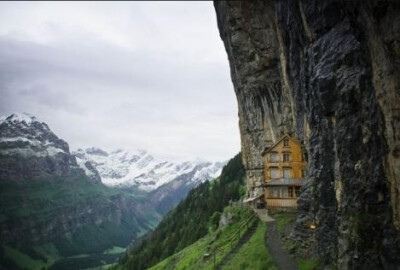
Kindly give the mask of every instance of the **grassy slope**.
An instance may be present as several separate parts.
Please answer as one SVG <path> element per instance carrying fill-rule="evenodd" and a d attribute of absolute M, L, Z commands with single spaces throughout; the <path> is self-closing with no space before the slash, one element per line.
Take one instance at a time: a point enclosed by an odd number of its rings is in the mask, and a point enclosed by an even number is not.
<path fill-rule="evenodd" d="M 202 258 L 205 253 L 213 254 L 216 249 L 216 255 L 215 260 L 217 265 L 238 241 L 238 238 L 235 237 L 231 244 L 229 240 L 236 235 L 238 230 L 240 230 L 242 236 L 247 227 L 241 225 L 252 217 L 253 213 L 249 210 L 237 207 L 228 207 L 224 210 L 233 213 L 233 217 L 234 223 L 218 229 L 215 231 L 208 234 L 204 237 L 177 253 L 167 258 L 156 265 L 150 268 L 151 270 L 174 269 L 179 270 L 188 269 L 213 269 L 214 265 L 214 262 L 212 254 L 207 260 Z M 257 222 L 255 219 L 251 222 Z"/>
<path fill-rule="evenodd" d="M 190 245 L 208 233 L 210 225 L 213 216 L 218 218 L 218 213 L 222 212 L 225 206 L 229 205 L 229 200 L 236 200 L 240 198 L 244 179 L 244 169 L 241 160 L 241 155 L 239 154 L 232 158 L 223 169 L 219 179 L 209 182 L 203 183 L 189 192 L 188 196 L 173 210 L 167 214 L 154 231 L 150 237 L 134 247 L 127 255 L 120 260 L 119 265 L 124 269 L 130 269 L 134 270 L 145 269 L 155 264 Z"/>
<path fill-rule="evenodd" d="M 104 260 L 110 263 L 115 261 L 124 251 L 122 247 L 128 245 L 133 238 L 143 234 L 156 225 L 161 216 L 151 210 L 141 215 L 123 218 L 120 224 L 112 222 L 103 222 L 100 226 L 92 225 L 86 225 L 67 236 L 61 236 L 50 243 L 33 244 L 28 237 L 23 242 L 0 245 L 0 270 L 2 265 L 7 269 L 39 269 L 50 266 L 58 260 L 58 269 L 63 269 L 63 265 L 69 265 L 73 267 L 77 265 L 96 265 L 96 261 Z M 38 224 L 48 224 L 58 213 L 71 211 L 76 205 L 89 205 L 93 207 L 106 208 L 113 204 L 111 197 L 121 196 L 136 203 L 143 202 L 147 198 L 137 190 L 132 190 L 109 188 L 99 184 L 90 183 L 87 179 L 82 179 L 81 175 L 72 175 L 68 178 L 60 178 L 20 183 L 3 181 L 0 193 L 0 228 L 3 230 L 13 224 L 19 224 L 28 220 L 34 221 Z M 119 249 L 115 248 L 108 252 L 106 250 L 120 245 Z M 76 256 L 82 254 L 86 256 Z"/>
<path fill-rule="evenodd" d="M 223 267 L 223 269 L 230 270 L 243 270 L 247 269 L 260 270 L 264 269 L 275 270 L 277 269 L 274 262 L 265 245 L 264 240 L 266 229 L 266 225 L 260 221 L 256 231 L 254 234 L 246 244 L 244 244 L 237 254 Z"/>
<path fill-rule="evenodd" d="M 186 248 L 162 261 L 149 269 L 152 270 L 158 270 L 175 269 L 179 270 L 204 269 L 213 269 L 214 265 L 212 254 L 207 260 L 202 259 L 205 253 L 213 253 L 214 248 L 219 247 L 216 258 L 217 265 L 234 245 L 226 244 L 231 235 L 238 229 L 240 225 L 248 216 L 240 212 L 244 210 L 228 208 L 224 211 L 237 211 L 241 214 L 237 215 L 236 222 L 228 226 L 208 234 L 196 242 Z M 259 222 L 257 230 L 247 243 L 246 242 L 230 261 L 221 268 L 224 270 L 239 270 L 252 269 L 257 270 L 268 269 L 273 270 L 277 269 L 274 261 L 265 245 L 264 239 L 266 231 L 266 224 Z M 276 220 L 278 231 L 282 234 L 288 225 L 294 221 L 296 213 L 278 213 L 273 215 Z M 297 261 L 299 270 L 313 270 L 318 269 L 318 261 L 314 259 L 306 259 L 298 258 Z M 284 248 L 289 249 L 292 243 L 285 243 Z"/>

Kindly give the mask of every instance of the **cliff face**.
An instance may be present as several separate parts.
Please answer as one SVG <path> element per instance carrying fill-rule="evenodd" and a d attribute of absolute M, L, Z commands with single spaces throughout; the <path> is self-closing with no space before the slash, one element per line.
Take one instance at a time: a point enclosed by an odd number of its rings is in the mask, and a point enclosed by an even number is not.
<path fill-rule="evenodd" d="M 232 80 L 237 97 L 239 109 L 239 123 L 242 141 L 243 162 L 246 168 L 248 189 L 252 194 L 262 192 L 257 186 L 262 180 L 263 165 L 262 151 L 285 133 L 289 133 L 305 144 L 308 161 L 309 179 L 301 194 L 299 201 L 299 215 L 293 236 L 303 248 L 318 256 L 325 265 L 333 265 L 340 269 L 393 269 L 400 264 L 400 77 L 400 5 L 392 1 L 317 1 L 313 0 L 289 1 L 270 0 L 261 2 L 215 2 L 219 30 L 229 58 Z M 306 224 L 310 221 L 316 222 L 316 231 L 307 230 Z"/>

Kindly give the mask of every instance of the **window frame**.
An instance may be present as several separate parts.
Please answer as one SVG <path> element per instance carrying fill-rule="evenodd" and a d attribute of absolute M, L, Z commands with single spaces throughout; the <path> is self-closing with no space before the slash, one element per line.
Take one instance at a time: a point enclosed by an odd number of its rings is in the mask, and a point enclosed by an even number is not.
<path fill-rule="evenodd" d="M 269 162 L 272 163 L 279 163 L 279 156 L 277 152 L 272 152 L 270 153 L 269 154 Z M 273 161 L 272 156 L 275 156 L 276 160 L 274 160 Z"/>
<path fill-rule="evenodd" d="M 283 146 L 286 147 L 290 147 L 290 140 L 287 138 L 286 137 L 283 141 Z"/>
<path fill-rule="evenodd" d="M 283 178 L 289 178 L 287 179 L 291 178 L 292 172 L 292 168 L 290 167 L 284 167 L 283 170 Z M 285 175 L 285 171 L 289 171 L 289 177 L 286 177 Z"/>
<path fill-rule="evenodd" d="M 282 157 L 283 162 L 290 162 L 290 158 L 291 154 L 290 152 L 283 152 Z M 285 161 L 285 157 L 287 154 L 288 159 L 286 160 Z"/>
<path fill-rule="evenodd" d="M 292 186 L 289 186 L 288 189 L 288 198 L 295 198 L 294 195 L 295 194 L 294 190 Z"/>
<path fill-rule="evenodd" d="M 269 169 L 269 173 L 270 179 L 277 179 L 281 178 L 279 176 L 279 168 L 277 167 L 270 167 Z M 272 174 L 273 171 L 276 171 L 276 177 L 273 177 Z"/>

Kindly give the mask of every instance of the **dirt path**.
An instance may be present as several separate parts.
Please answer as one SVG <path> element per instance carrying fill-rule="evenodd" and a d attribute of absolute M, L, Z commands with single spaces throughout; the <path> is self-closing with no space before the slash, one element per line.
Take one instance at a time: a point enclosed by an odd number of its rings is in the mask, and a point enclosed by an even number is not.
<path fill-rule="evenodd" d="M 267 222 L 267 229 L 265 237 L 265 241 L 267 248 L 274 259 L 277 265 L 278 269 L 285 270 L 298 270 L 297 265 L 295 261 L 283 248 L 283 244 L 280 238 L 279 233 L 277 229 L 275 221 Z"/>

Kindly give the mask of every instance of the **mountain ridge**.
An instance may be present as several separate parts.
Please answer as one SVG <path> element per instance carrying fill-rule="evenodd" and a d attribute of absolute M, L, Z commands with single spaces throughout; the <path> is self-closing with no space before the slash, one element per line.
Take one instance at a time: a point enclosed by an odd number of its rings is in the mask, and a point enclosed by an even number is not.
<path fill-rule="evenodd" d="M 65 173 L 71 168 L 76 169 L 80 168 L 93 182 L 100 182 L 108 186 L 135 186 L 142 190 L 149 192 L 155 190 L 163 185 L 173 181 L 182 176 L 192 173 L 191 177 L 187 179 L 189 185 L 194 186 L 202 182 L 216 178 L 220 173 L 226 162 L 210 162 L 198 159 L 192 161 L 176 162 L 156 158 L 145 150 L 141 149 L 131 151 L 120 149 L 109 152 L 93 146 L 89 148 L 70 151 L 68 143 L 55 135 L 46 123 L 40 121 L 34 116 L 27 113 L 14 113 L 7 116 L 0 116 L 0 155 L 7 156 L 22 156 L 26 158 L 36 157 L 45 158 L 44 165 L 50 160 L 64 169 Z M 42 171 L 51 171 L 51 164 Z M 13 174 L 18 175 L 18 167 Z M 31 166 L 25 171 L 34 170 Z M 30 177 L 20 175 L 19 178 Z"/>
<path fill-rule="evenodd" d="M 86 149 L 79 149 L 71 153 L 77 158 L 79 166 L 84 169 L 94 172 L 84 164 L 88 162 L 98 171 L 103 183 L 108 186 L 135 186 L 144 191 L 152 191 L 169 182 L 173 181 L 182 175 L 194 172 L 193 176 L 186 180 L 195 184 L 216 178 L 220 173 L 226 162 L 210 162 L 198 160 L 179 162 L 174 162 L 163 159 L 158 159 L 144 150 L 137 150 L 131 151 L 119 149 L 114 151 L 108 152 L 96 147 L 91 147 Z"/>
<path fill-rule="evenodd" d="M 75 158 L 70 153 L 68 143 L 54 134 L 46 123 L 38 121 L 36 117 L 26 113 L 15 113 L 8 116 L 0 117 L 0 180 L 8 179 L 15 181 L 45 178 L 51 176 L 65 176 L 71 173 L 71 171 L 79 171 L 84 174 L 78 166 Z"/>
<path fill-rule="evenodd" d="M 104 250 L 116 247 L 124 248 L 136 239 L 156 226 L 163 215 L 183 199 L 192 188 L 212 177 L 211 173 L 218 174 L 218 167 L 224 164 L 204 163 L 189 162 L 175 163 L 157 160 L 143 150 L 132 153 L 122 150 L 107 152 L 95 147 L 71 153 L 68 143 L 53 133 L 47 124 L 28 114 L 24 113 L 0 117 L 0 181 L 2 185 L 0 192 L 0 268 L 15 269 L 31 267 L 19 261 L 17 254 L 28 257 L 39 268 L 52 266 L 57 267 L 92 267 L 100 265 L 102 260 L 110 263 L 122 254 L 106 254 Z M 131 185 L 118 185 L 108 186 L 102 183 L 101 175 L 123 177 L 132 171 L 132 167 L 142 170 L 132 174 L 152 188 L 142 188 L 135 182 Z M 158 181 L 157 177 L 168 175 L 167 181 Z M 103 164 L 117 166 L 112 170 Z M 97 158 L 96 162 L 89 160 L 88 156 Z M 89 257 L 76 258 L 82 254 Z M 164 168 L 173 168 L 170 172 Z M 44 245 L 50 249 L 43 249 Z"/>

